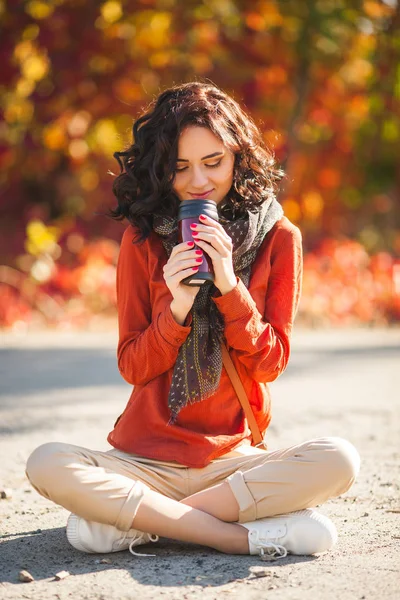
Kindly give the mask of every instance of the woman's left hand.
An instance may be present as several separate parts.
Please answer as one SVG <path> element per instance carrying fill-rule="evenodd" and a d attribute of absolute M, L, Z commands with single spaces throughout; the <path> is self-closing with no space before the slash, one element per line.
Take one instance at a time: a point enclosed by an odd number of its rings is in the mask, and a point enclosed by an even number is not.
<path fill-rule="evenodd" d="M 223 296 L 234 288 L 237 284 L 236 276 L 233 269 L 232 256 L 233 243 L 231 239 L 222 227 L 220 223 L 209 217 L 202 218 L 202 215 L 199 220 L 205 224 L 199 224 L 195 227 L 191 226 L 193 238 L 197 246 L 209 255 L 212 261 L 214 272 L 214 284 Z"/>

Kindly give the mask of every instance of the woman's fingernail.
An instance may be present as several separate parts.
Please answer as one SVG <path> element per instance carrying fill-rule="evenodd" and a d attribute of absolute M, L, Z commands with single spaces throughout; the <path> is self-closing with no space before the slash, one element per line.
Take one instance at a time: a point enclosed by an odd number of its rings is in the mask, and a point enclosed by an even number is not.
<path fill-rule="evenodd" d="M 198 232 L 192 232 L 192 237 L 198 236 Z"/>
<path fill-rule="evenodd" d="M 200 219 L 206 220 L 204 219 L 208 218 L 204 215 L 200 215 Z"/>
<path fill-rule="evenodd" d="M 190 241 L 186 243 L 188 244 L 187 245 L 191 247 L 194 246 L 194 242 Z"/>
<path fill-rule="evenodd" d="M 204 261 L 203 260 L 202 258 L 196 258 L 196 262 L 200 263 Z"/>
<path fill-rule="evenodd" d="M 196 249 L 195 254 L 200 255 L 204 254 L 203 253 L 201 250 L 197 250 Z"/>
<path fill-rule="evenodd" d="M 191 224 L 190 227 L 193 228 L 197 228 L 197 224 Z"/>

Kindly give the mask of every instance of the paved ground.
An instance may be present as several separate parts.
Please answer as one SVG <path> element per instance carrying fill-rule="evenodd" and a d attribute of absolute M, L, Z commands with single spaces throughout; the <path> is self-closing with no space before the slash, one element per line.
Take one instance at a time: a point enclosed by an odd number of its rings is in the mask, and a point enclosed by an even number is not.
<path fill-rule="evenodd" d="M 398 329 L 389 331 L 297 332 L 294 338 L 292 359 L 286 372 L 273 386 L 274 417 L 269 432 L 269 448 L 275 448 L 323 435 L 340 435 L 352 441 L 360 451 L 362 463 L 359 479 L 347 495 L 323 505 L 320 510 L 335 520 L 341 538 L 334 550 L 319 557 L 292 557 L 270 564 L 261 562 L 255 557 L 229 556 L 201 547 L 165 540 L 151 547 L 158 558 L 138 559 L 127 552 L 108 555 L 110 563 L 100 563 L 100 556 L 79 554 L 68 545 L 64 532 L 67 512 L 38 496 L 30 487 L 24 475 L 24 466 L 29 453 L 42 442 L 55 440 L 66 441 L 101 449 L 107 448 L 105 437 L 128 398 L 130 389 L 117 373 L 115 357 L 116 338 L 112 335 L 47 333 L 26 338 L 4 335 L 0 340 L 0 440 L 1 446 L 0 487 L 12 489 L 12 498 L 0 500 L 0 598 L 41 600 L 46 599 L 110 600 L 147 599 L 161 596 L 167 599 L 232 598 L 287 600 L 399 599 L 399 526 L 400 333 Z M 36 580 L 31 583 L 18 583 L 18 572 L 26 568 Z M 72 575 L 61 581 L 54 581 L 54 574 L 65 569 Z"/>

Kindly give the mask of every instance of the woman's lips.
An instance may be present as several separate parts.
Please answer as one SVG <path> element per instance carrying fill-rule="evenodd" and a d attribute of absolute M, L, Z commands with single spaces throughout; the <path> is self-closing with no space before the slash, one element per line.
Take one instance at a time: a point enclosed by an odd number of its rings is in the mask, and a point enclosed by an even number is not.
<path fill-rule="evenodd" d="M 212 191 L 213 193 L 213 189 L 210 190 L 202 194 L 196 193 L 190 193 L 190 196 L 200 198 L 204 198 L 210 194 Z"/>

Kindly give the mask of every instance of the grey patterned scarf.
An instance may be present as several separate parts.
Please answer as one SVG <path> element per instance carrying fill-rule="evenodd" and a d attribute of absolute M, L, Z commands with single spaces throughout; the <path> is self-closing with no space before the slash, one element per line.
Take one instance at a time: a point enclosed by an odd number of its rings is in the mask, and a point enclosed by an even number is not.
<path fill-rule="evenodd" d="M 169 423 L 174 423 L 181 409 L 190 404 L 206 399 L 216 392 L 219 385 L 222 368 L 221 343 L 223 339 L 224 325 L 223 317 L 211 297 L 218 295 L 218 289 L 213 285 L 205 284 L 201 288 L 190 311 L 192 315 L 192 330 L 180 348 L 174 368 L 168 401 L 168 405 L 171 415 Z M 266 235 L 283 215 L 283 209 L 276 199 L 263 204 L 254 211 L 248 211 L 245 216 L 233 221 L 228 220 L 220 215 L 220 223 L 233 241 L 233 266 L 235 274 L 241 279 L 246 287 L 249 285 L 251 266 Z M 160 237 L 169 258 L 173 248 L 178 242 L 178 218 L 155 213 L 153 221 L 153 229 Z"/>

